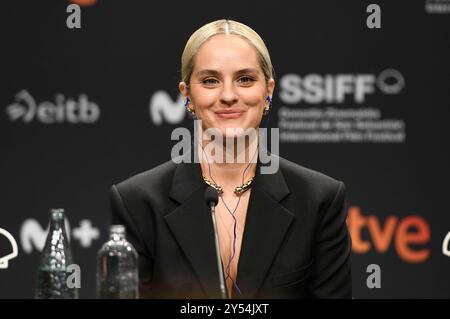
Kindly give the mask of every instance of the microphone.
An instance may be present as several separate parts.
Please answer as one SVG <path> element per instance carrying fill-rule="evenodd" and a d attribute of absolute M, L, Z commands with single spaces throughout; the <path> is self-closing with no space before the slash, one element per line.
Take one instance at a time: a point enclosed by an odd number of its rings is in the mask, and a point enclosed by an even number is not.
<path fill-rule="evenodd" d="M 210 186 L 205 190 L 205 200 L 206 204 L 211 210 L 211 216 L 213 224 L 215 241 L 216 254 L 219 273 L 219 279 L 221 295 L 221 299 L 227 299 L 227 293 L 225 284 L 224 277 L 223 269 L 221 259 L 220 249 L 217 230 L 215 215 L 215 207 L 218 202 L 218 195 L 217 190 Z"/>

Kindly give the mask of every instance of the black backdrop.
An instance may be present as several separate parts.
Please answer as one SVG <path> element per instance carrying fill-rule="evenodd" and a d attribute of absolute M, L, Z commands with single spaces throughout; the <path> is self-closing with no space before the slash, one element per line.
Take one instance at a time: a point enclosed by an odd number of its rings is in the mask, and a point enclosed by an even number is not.
<path fill-rule="evenodd" d="M 228 1 L 224 2 L 130 1 L 101 0 L 81 7 L 81 29 L 69 29 L 66 25 L 68 1 L 9 1 L 2 4 L 0 24 L 0 147 L 0 227 L 13 235 L 19 247 L 18 257 L 9 260 L 8 269 L 0 269 L 0 298 L 32 298 L 40 246 L 44 237 L 49 207 L 65 207 L 70 222 L 74 257 L 82 269 L 81 298 L 95 298 L 95 256 L 106 237 L 109 208 L 109 185 L 170 159 L 171 145 L 170 134 L 175 127 L 192 126 L 177 92 L 181 53 L 190 34 L 203 24 L 221 18 L 231 18 L 253 27 L 267 43 L 275 69 L 277 84 L 270 121 L 271 127 L 280 127 L 280 156 L 330 175 L 347 183 L 349 210 L 369 218 L 368 227 L 353 218 L 352 236 L 357 242 L 352 256 L 354 298 L 450 297 L 450 258 L 443 253 L 443 241 L 450 229 L 450 217 L 448 209 L 449 150 L 450 18 L 448 1 L 376 1 L 381 10 L 381 29 L 371 29 L 366 26 L 368 1 Z M 366 266 L 377 263 L 381 269 L 381 289 L 368 289 Z M 10 252 L 11 245 L 5 236 L 0 236 L 0 258 Z"/>

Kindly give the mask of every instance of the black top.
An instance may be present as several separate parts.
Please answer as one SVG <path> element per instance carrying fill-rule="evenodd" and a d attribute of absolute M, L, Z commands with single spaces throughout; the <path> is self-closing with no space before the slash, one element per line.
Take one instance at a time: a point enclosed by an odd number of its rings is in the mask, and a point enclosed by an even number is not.
<path fill-rule="evenodd" d="M 260 174 L 260 161 L 257 167 L 256 177 L 252 185 L 238 266 L 237 283 L 242 295 L 233 289 L 233 298 L 298 298 L 309 297 L 332 298 L 350 298 L 352 293 L 350 256 L 351 252 L 351 242 L 345 222 L 347 216 L 344 184 L 332 178 L 279 157 L 279 170 L 274 174 Z M 206 185 L 202 179 L 200 163 L 176 163 L 169 161 L 111 187 L 112 223 L 126 225 L 127 237 L 139 253 L 140 297 L 163 298 L 220 298 L 220 292 L 211 216 L 204 198 Z"/>

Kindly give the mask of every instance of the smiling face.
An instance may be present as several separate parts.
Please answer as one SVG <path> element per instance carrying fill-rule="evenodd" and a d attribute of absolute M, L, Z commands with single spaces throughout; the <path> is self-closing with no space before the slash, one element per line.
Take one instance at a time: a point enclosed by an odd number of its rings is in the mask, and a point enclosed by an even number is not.
<path fill-rule="evenodd" d="M 273 78 L 266 82 L 263 71 L 260 65 L 256 49 L 246 41 L 239 36 L 227 34 L 220 34 L 212 37 L 202 45 L 195 55 L 189 90 L 184 82 L 180 82 L 179 88 L 184 97 L 189 96 L 190 100 L 189 107 L 194 110 L 198 119 L 202 120 L 203 129 L 216 128 L 226 137 L 226 128 L 241 128 L 245 130 L 249 128 L 259 128 L 264 108 L 268 105 L 267 96 L 272 97 L 275 84 Z"/>

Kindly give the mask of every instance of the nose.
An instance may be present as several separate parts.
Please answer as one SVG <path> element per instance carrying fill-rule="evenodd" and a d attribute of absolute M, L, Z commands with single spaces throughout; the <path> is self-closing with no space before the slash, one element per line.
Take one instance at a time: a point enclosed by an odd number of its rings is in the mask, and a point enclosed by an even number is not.
<path fill-rule="evenodd" d="M 220 99 L 221 103 L 226 104 L 224 105 L 230 106 L 234 104 L 238 101 L 238 96 L 233 85 L 233 81 L 226 81 L 223 86 L 223 89 L 221 93 Z"/>

